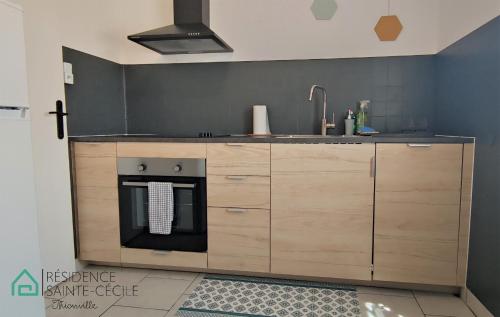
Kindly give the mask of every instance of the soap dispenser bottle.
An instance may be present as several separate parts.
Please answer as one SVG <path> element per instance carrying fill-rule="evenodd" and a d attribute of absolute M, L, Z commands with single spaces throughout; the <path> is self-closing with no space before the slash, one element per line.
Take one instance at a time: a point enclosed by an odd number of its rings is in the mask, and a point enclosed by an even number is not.
<path fill-rule="evenodd" d="M 355 131 L 355 116 L 353 111 L 349 108 L 345 120 L 345 135 L 348 136 L 352 136 Z"/>
<path fill-rule="evenodd" d="M 358 113 L 356 117 L 356 133 L 361 134 L 366 126 L 368 126 L 368 106 L 370 102 L 369 100 L 361 100 L 359 103 L 359 109 Z"/>

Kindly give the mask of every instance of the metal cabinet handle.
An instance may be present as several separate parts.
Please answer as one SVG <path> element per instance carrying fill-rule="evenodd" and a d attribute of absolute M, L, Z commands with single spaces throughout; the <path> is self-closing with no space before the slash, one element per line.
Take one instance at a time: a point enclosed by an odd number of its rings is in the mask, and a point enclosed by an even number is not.
<path fill-rule="evenodd" d="M 227 208 L 226 210 L 227 212 L 236 213 L 241 213 L 249 211 L 247 210 L 249 209 L 239 208 Z"/>
<path fill-rule="evenodd" d="M 371 156 L 370 163 L 370 177 L 373 178 L 375 177 L 376 169 L 376 160 L 374 156 L 372 158 Z"/>
<path fill-rule="evenodd" d="M 247 179 L 247 176 L 226 176 L 226 179 L 231 180 L 243 180 Z"/>
<path fill-rule="evenodd" d="M 145 182 L 122 182 L 122 186 L 133 187 L 147 187 L 149 183 Z M 174 188 L 193 188 L 196 186 L 193 184 L 187 184 L 173 183 L 172 186 Z"/>
<path fill-rule="evenodd" d="M 407 144 L 408 147 L 419 148 L 427 148 L 432 147 L 432 144 L 420 144 L 416 143 L 418 144 Z"/>
<path fill-rule="evenodd" d="M 163 250 L 153 250 L 152 253 L 154 255 L 164 256 L 169 254 L 173 251 Z"/>
<path fill-rule="evenodd" d="M 226 146 L 239 147 L 243 146 L 243 144 L 239 143 L 226 143 Z"/>

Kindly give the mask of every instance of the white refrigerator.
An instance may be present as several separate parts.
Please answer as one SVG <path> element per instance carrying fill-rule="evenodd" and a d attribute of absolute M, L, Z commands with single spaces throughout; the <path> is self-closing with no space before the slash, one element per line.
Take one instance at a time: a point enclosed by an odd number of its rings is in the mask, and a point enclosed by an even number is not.
<path fill-rule="evenodd" d="M 24 38 L 23 31 L 23 13 L 20 7 L 4 0 L 0 0 L 0 36 L 3 40 L 0 44 L 0 217 L 0 316 L 45 316 L 44 302 L 41 296 L 42 285 L 39 242 L 34 177 L 34 166 L 32 150 L 27 88 Z M 27 275 L 19 276 L 25 269 L 34 278 L 26 280 Z M 25 287 L 30 284 L 31 289 Z"/>

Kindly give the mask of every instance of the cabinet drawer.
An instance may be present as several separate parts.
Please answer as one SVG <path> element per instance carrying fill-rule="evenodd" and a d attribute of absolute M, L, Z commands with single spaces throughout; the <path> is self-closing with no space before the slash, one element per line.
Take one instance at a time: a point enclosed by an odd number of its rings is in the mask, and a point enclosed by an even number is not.
<path fill-rule="evenodd" d="M 270 210 L 250 209 L 209 208 L 208 213 L 208 267 L 212 269 L 218 269 L 259 272 L 270 272 Z"/>
<path fill-rule="evenodd" d="M 77 189 L 83 187 L 109 187 L 116 188 L 118 182 L 117 178 L 116 157 L 100 157 L 78 156 L 75 160 L 76 185 Z"/>
<path fill-rule="evenodd" d="M 208 205 L 215 207 L 230 207 L 253 208 L 270 209 L 270 177 L 264 176 L 223 176 L 209 175 L 207 188 L 208 194 Z"/>
<path fill-rule="evenodd" d="M 116 143 L 82 143 L 76 142 L 78 143 L 74 143 L 74 155 L 77 157 L 116 157 Z"/>
<path fill-rule="evenodd" d="M 207 268 L 207 253 L 170 251 L 160 251 L 141 249 L 125 248 L 121 248 L 121 263 L 132 264 L 153 265 L 162 266 L 196 268 Z"/>
<path fill-rule="evenodd" d="M 206 158 L 206 144 L 202 143 L 117 143 L 117 157 L 135 157 L 158 158 Z"/>
<path fill-rule="evenodd" d="M 214 175 L 251 175 L 270 176 L 270 144 L 252 144 L 242 143 L 234 144 L 227 143 L 223 144 L 208 144 L 207 149 L 207 173 Z"/>

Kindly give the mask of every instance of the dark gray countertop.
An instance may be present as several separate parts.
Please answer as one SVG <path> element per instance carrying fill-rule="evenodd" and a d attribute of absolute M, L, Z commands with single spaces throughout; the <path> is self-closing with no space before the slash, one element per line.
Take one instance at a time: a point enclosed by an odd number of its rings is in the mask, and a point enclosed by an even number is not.
<path fill-rule="evenodd" d="M 473 143 L 475 138 L 469 137 L 446 136 L 426 134 L 382 134 L 373 136 L 349 136 L 333 135 L 324 137 L 320 136 L 296 136 L 290 137 L 283 135 L 257 137 L 240 135 L 230 136 L 221 136 L 209 138 L 189 137 L 168 137 L 156 135 L 110 135 L 88 136 L 70 136 L 68 141 L 79 142 L 136 142 L 197 143 L 323 143 L 328 144 L 351 143 L 431 143 L 435 144 L 440 143 Z"/>

